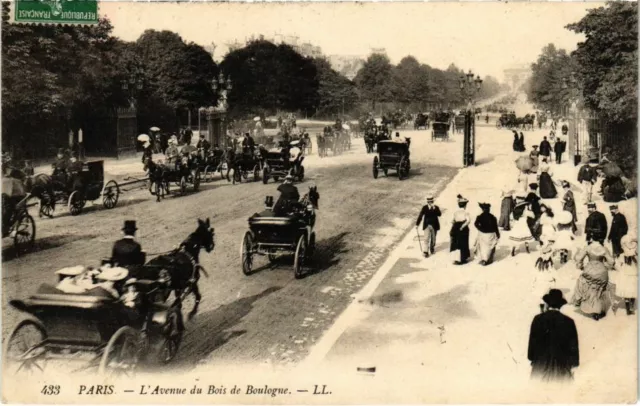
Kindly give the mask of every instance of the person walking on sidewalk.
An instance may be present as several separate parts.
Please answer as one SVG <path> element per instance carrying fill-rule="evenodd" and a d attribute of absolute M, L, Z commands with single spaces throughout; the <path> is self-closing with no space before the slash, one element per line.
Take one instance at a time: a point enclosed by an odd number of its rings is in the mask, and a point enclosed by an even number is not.
<path fill-rule="evenodd" d="M 569 381 L 573 379 L 572 368 L 579 367 L 579 352 L 578 335 L 575 323 L 571 318 L 561 313 L 560 308 L 567 303 L 559 289 L 551 289 L 543 298 L 548 310 L 535 316 L 531 324 L 528 348 L 528 358 L 531 362 L 532 367 L 531 378 L 546 382 Z"/>
<path fill-rule="evenodd" d="M 523 132 L 520 132 L 520 137 L 518 142 L 519 152 L 525 152 L 526 150 L 524 136 Z"/>
<path fill-rule="evenodd" d="M 511 243 L 511 255 L 515 257 L 516 251 L 524 241 L 526 252 L 529 253 L 529 241 L 533 241 L 534 239 L 529 226 L 528 222 L 535 221 L 535 216 L 530 209 L 530 203 L 524 200 L 524 196 L 517 196 L 517 202 L 513 212 L 514 223 L 511 231 L 509 235 L 509 239 Z"/>
<path fill-rule="evenodd" d="M 581 167 L 578 173 L 578 182 L 582 184 L 585 192 L 586 202 L 592 202 L 592 196 L 593 186 L 596 182 L 597 178 L 597 174 L 596 169 L 591 166 L 587 163 Z"/>
<path fill-rule="evenodd" d="M 624 299 L 627 315 L 632 315 L 635 313 L 634 309 L 637 296 L 638 272 L 637 255 L 637 233 L 634 231 L 622 237 L 621 246 L 624 253 L 617 258 L 615 264 L 616 272 L 612 273 L 612 277 L 616 286 L 616 296 L 620 297 Z"/>
<path fill-rule="evenodd" d="M 551 145 L 546 136 L 544 136 L 539 148 L 540 154 L 543 158 L 545 158 L 549 159 L 551 154 Z"/>
<path fill-rule="evenodd" d="M 513 130 L 514 138 L 512 146 L 513 151 L 518 152 L 520 152 L 520 142 L 517 131 Z"/>
<path fill-rule="evenodd" d="M 457 202 L 459 209 L 454 213 L 450 235 L 451 239 L 450 248 L 450 252 L 459 251 L 459 259 L 453 263 L 457 265 L 462 265 L 466 263 L 470 256 L 469 239 L 469 231 L 470 217 L 468 213 L 465 209 L 469 201 L 460 195 L 457 195 Z"/>
<path fill-rule="evenodd" d="M 555 158 L 556 165 L 557 164 L 561 164 L 562 162 L 562 155 L 564 151 L 565 146 L 564 141 L 563 141 L 558 137 L 556 142 L 554 146 Z"/>
<path fill-rule="evenodd" d="M 597 321 L 606 316 L 606 310 L 607 306 L 606 293 L 609 282 L 609 276 L 608 271 L 614 266 L 614 260 L 609 250 L 596 240 L 588 242 L 588 246 L 580 250 L 575 256 L 576 266 L 583 271 L 576 283 L 571 303 L 578 307 L 582 312 L 587 314 Z M 583 260 L 588 259 L 587 263 Z"/>
<path fill-rule="evenodd" d="M 500 216 L 498 223 L 499 227 L 506 231 L 510 231 L 510 220 L 513 210 L 515 203 L 513 197 L 513 190 L 504 190 L 502 193 L 502 198 Z"/>
<path fill-rule="evenodd" d="M 612 221 L 611 228 L 609 232 L 608 241 L 610 241 L 612 245 L 612 253 L 616 258 L 624 252 L 621 245 L 621 239 L 627 234 L 628 230 L 628 225 L 625 216 L 621 213 L 620 213 L 617 205 L 611 205 L 610 209 L 612 216 Z"/>
<path fill-rule="evenodd" d="M 577 215 L 575 199 L 572 190 L 571 192 L 571 187 L 570 183 L 566 181 L 562 181 L 562 185 L 564 192 L 562 209 L 571 213 L 573 218 L 572 229 L 574 233 L 577 231 L 577 225 L 576 227 L 577 219 Z"/>
<path fill-rule="evenodd" d="M 424 256 L 427 257 L 435 253 L 436 236 L 440 228 L 439 219 L 441 212 L 438 206 L 434 204 L 434 199 L 431 195 L 427 197 L 427 204 L 423 206 L 416 222 L 416 228 L 417 230 L 422 220 L 423 222 L 423 229 L 425 236 Z"/>
<path fill-rule="evenodd" d="M 487 203 L 478 203 L 483 212 L 475 219 L 474 224 L 479 233 L 476 241 L 475 250 L 479 255 L 481 259 L 480 264 L 484 266 L 491 264 L 494 259 L 495 251 L 500 235 L 498 224 L 496 217 L 490 213 L 490 209 L 491 205 Z"/>
<path fill-rule="evenodd" d="M 596 205 L 593 201 L 587 204 L 589 215 L 586 220 L 585 225 L 585 233 L 587 241 L 597 241 L 603 245 L 607 235 L 607 231 L 608 227 L 606 218 L 603 213 L 597 211 Z"/>
<path fill-rule="evenodd" d="M 553 182 L 552 177 L 553 174 L 550 167 L 548 163 L 548 158 L 544 157 L 540 166 L 540 178 L 539 182 L 540 186 L 540 197 L 544 199 L 549 199 L 557 197 L 557 191 Z"/>

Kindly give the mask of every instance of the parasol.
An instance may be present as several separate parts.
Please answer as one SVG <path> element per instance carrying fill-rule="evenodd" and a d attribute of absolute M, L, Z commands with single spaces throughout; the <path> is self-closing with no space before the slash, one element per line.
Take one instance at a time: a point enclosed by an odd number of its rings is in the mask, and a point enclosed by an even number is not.
<path fill-rule="evenodd" d="M 9 177 L 2 177 L 2 193 L 7 195 L 10 197 L 20 197 L 27 196 L 23 185 L 21 181 L 15 178 Z"/>
<path fill-rule="evenodd" d="M 191 145 L 185 145 L 181 150 L 182 153 L 191 153 L 197 151 L 197 149 L 195 146 Z"/>
<path fill-rule="evenodd" d="M 606 177 L 619 177 L 623 175 L 622 171 L 618 165 L 612 162 L 609 162 L 602 165 L 602 170 Z"/>
<path fill-rule="evenodd" d="M 533 166 L 533 161 L 530 157 L 526 156 L 522 156 L 515 160 L 516 167 L 520 170 L 522 171 L 526 171 L 530 170 Z"/>
<path fill-rule="evenodd" d="M 150 139 L 149 135 L 145 134 L 141 134 L 137 137 L 138 141 L 145 142 L 149 142 L 150 140 Z"/>
<path fill-rule="evenodd" d="M 260 121 L 260 117 L 259 116 L 255 116 L 253 120 L 257 122 L 258 121 Z"/>
<path fill-rule="evenodd" d="M 350 129 L 349 125 L 345 124 L 342 124 L 342 128 L 345 130 L 350 130 Z"/>
<path fill-rule="evenodd" d="M 556 215 L 556 220 L 558 224 L 562 225 L 566 225 L 570 224 L 573 220 L 573 216 L 571 212 L 565 210 Z"/>
<path fill-rule="evenodd" d="M 150 130 L 151 131 L 160 131 L 160 128 L 153 126 L 155 127 L 151 127 Z"/>

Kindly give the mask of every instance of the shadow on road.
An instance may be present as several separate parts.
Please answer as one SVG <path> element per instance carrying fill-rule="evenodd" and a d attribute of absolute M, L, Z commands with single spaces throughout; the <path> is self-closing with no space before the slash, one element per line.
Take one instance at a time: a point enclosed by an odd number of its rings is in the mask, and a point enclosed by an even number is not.
<path fill-rule="evenodd" d="M 66 235 L 59 235 L 40 238 L 36 238 L 33 249 L 30 251 L 21 255 L 23 256 L 38 252 L 60 247 L 74 242 L 80 240 L 86 240 L 98 237 L 98 234 L 86 234 L 80 235 L 68 234 Z M 12 243 L 2 249 L 2 258 L 3 262 L 7 262 L 16 258 L 17 258 L 15 248 Z"/>
<path fill-rule="evenodd" d="M 310 268 L 305 277 L 322 272 L 332 267 L 337 265 L 340 261 L 339 255 L 347 252 L 345 238 L 351 233 L 347 232 L 344 232 L 332 237 L 318 241 L 316 247 L 316 251 L 313 256 L 309 265 Z"/>
<path fill-rule="evenodd" d="M 188 369 L 193 367 L 200 362 L 207 362 L 215 360 L 214 351 L 232 340 L 245 334 L 248 331 L 243 329 L 233 330 L 236 325 L 253 310 L 255 302 L 282 289 L 282 287 L 271 287 L 258 294 L 242 298 L 211 311 L 196 315 L 192 321 L 187 323 L 183 344 L 171 369 L 174 373 L 176 368 Z"/>
<path fill-rule="evenodd" d="M 56 208 L 53 214 L 53 218 L 41 217 L 43 218 L 38 218 L 43 221 L 47 221 L 59 218 L 71 217 L 73 215 L 69 212 L 67 204 L 56 204 Z M 128 199 L 121 196 L 114 209 L 139 204 L 145 202 L 150 201 L 150 198 L 132 198 Z M 101 200 L 96 200 L 94 205 L 89 201 L 87 207 L 86 205 L 78 216 L 82 216 L 93 212 L 110 210 L 104 207 Z"/>

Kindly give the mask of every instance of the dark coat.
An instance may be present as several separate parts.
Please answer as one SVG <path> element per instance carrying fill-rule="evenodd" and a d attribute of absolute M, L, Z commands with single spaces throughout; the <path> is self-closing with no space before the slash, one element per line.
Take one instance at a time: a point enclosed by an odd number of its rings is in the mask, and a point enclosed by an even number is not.
<path fill-rule="evenodd" d="M 554 146 L 554 152 L 557 154 L 562 154 L 564 151 L 564 146 L 565 142 L 563 141 L 557 141 Z"/>
<path fill-rule="evenodd" d="M 609 234 L 608 239 L 612 243 L 613 253 L 616 257 L 623 253 L 621 245 L 621 238 L 628 233 L 628 225 L 625 216 L 621 213 L 616 213 L 613 217 L 611 227 Z"/>
<path fill-rule="evenodd" d="M 430 209 L 429 205 L 424 205 L 421 210 L 418 218 L 416 222 L 416 226 L 418 226 L 424 217 L 423 225 L 422 230 L 426 229 L 428 225 L 431 225 L 435 231 L 440 231 L 440 225 L 438 217 L 441 217 L 441 212 L 438 206 L 434 205 Z"/>
<path fill-rule="evenodd" d="M 478 230 L 479 232 L 484 233 L 495 233 L 499 239 L 500 237 L 500 233 L 498 227 L 498 223 L 496 217 L 490 213 L 482 213 L 475 219 L 474 225 Z"/>
<path fill-rule="evenodd" d="M 578 182 L 589 181 L 587 182 L 595 183 L 595 182 L 597 178 L 597 174 L 596 170 L 587 164 L 584 164 L 580 169 L 578 175 Z"/>
<path fill-rule="evenodd" d="M 144 256 L 142 252 L 141 245 L 131 238 L 124 238 L 115 242 L 113 247 L 111 260 L 114 266 L 126 267 L 144 264 Z"/>
<path fill-rule="evenodd" d="M 550 381 L 566 379 L 572 379 L 571 368 L 579 366 L 579 350 L 577 329 L 573 320 L 569 317 L 555 310 L 551 310 L 535 316 L 531 325 L 528 349 L 528 358 L 531 362 L 532 368 L 532 377 Z"/>
<path fill-rule="evenodd" d="M 545 156 L 550 156 L 551 150 L 551 145 L 548 140 L 544 140 L 540 143 L 539 147 L 540 155 Z"/>
<path fill-rule="evenodd" d="M 585 232 L 587 240 L 592 240 L 603 241 L 606 237 L 608 228 L 606 218 L 604 214 L 597 211 L 595 211 L 588 216 L 586 220 L 585 227 Z"/>
<path fill-rule="evenodd" d="M 284 183 L 279 186 L 277 190 L 281 193 L 280 197 L 275 204 L 273 210 L 276 216 L 280 216 L 285 215 L 290 211 L 294 204 L 298 202 L 300 198 L 298 190 L 293 184 Z"/>

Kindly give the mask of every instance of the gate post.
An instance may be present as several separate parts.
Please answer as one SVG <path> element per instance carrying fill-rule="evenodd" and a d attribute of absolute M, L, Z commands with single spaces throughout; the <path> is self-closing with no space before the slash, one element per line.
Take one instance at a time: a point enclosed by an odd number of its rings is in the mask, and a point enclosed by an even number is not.
<path fill-rule="evenodd" d="M 472 166 L 475 165 L 475 146 L 476 142 L 475 137 L 475 116 L 472 110 L 468 110 L 465 114 L 464 136 L 463 145 L 463 163 L 464 167 Z"/>

